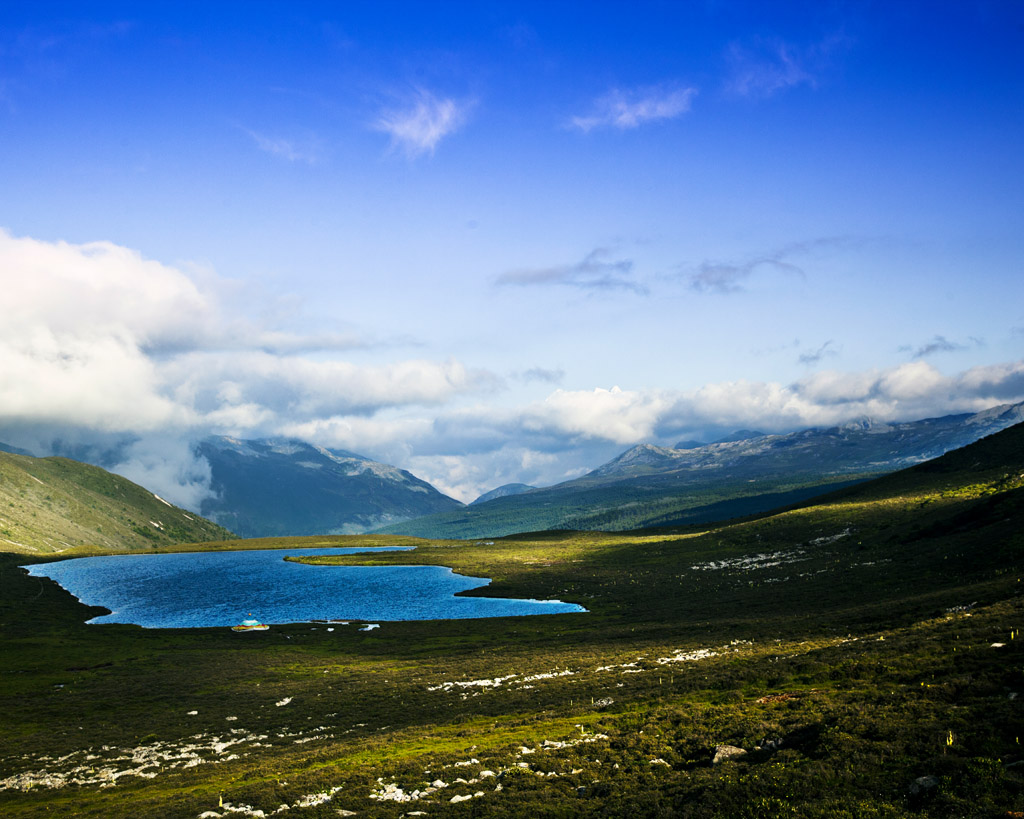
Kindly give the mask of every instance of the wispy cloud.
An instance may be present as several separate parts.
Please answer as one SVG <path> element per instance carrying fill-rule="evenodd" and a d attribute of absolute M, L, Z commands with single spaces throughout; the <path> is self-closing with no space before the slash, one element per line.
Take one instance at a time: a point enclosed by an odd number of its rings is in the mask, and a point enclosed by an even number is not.
<path fill-rule="evenodd" d="M 565 376 L 565 371 L 560 368 L 556 369 L 550 369 L 539 367 L 535 367 L 515 373 L 514 377 L 524 382 L 540 382 L 553 384 L 557 384 L 561 383 Z"/>
<path fill-rule="evenodd" d="M 311 165 L 316 164 L 320 158 L 320 150 L 318 142 L 315 138 L 307 139 L 300 143 L 293 139 L 267 135 L 243 127 L 242 129 L 253 141 L 260 150 L 291 162 L 301 162 Z"/>
<path fill-rule="evenodd" d="M 632 274 L 633 262 L 627 259 L 612 259 L 609 248 L 597 248 L 589 253 L 582 261 L 569 265 L 561 265 L 543 268 L 511 270 L 501 274 L 495 282 L 500 285 L 536 286 L 541 285 L 565 285 L 587 290 L 623 289 L 646 295 L 648 289 L 636 281 Z"/>
<path fill-rule="evenodd" d="M 595 100 L 589 115 L 571 117 L 570 125 L 585 132 L 601 127 L 613 127 L 621 130 L 634 129 L 644 124 L 677 118 L 690 110 L 693 98 L 697 93 L 697 88 L 674 86 L 657 86 L 631 90 L 614 89 L 604 96 Z"/>
<path fill-rule="evenodd" d="M 849 244 L 851 240 L 844 237 L 827 237 L 789 244 L 773 252 L 760 255 L 741 262 L 704 261 L 687 277 L 690 288 L 698 292 L 710 292 L 724 294 L 736 293 L 744 290 L 744 284 L 759 268 L 767 268 L 795 275 L 802 279 L 806 277 L 804 269 L 789 259 L 822 247 L 830 247 Z"/>
<path fill-rule="evenodd" d="M 815 88 L 829 65 L 834 55 L 849 45 L 849 39 L 843 34 L 834 34 L 810 46 L 802 47 L 776 39 L 759 38 L 749 45 L 734 43 L 728 48 L 727 57 L 730 68 L 726 86 L 727 91 L 738 96 L 759 99 L 765 99 L 785 90 L 803 85 Z"/>
<path fill-rule="evenodd" d="M 700 292 L 711 292 L 726 294 L 741 292 L 745 289 L 743 284 L 758 268 L 767 267 L 805 277 L 804 269 L 783 259 L 787 254 L 785 250 L 739 263 L 713 262 L 704 261 L 689 278 L 690 289 Z"/>
<path fill-rule="evenodd" d="M 834 348 L 834 344 L 832 340 L 828 340 L 815 350 L 802 353 L 798 358 L 799 363 L 810 366 L 819 363 L 825 358 L 838 356 L 838 351 Z"/>
<path fill-rule="evenodd" d="M 900 352 L 913 352 L 912 358 L 919 359 L 938 354 L 961 351 L 976 347 L 984 346 L 984 340 L 974 337 L 969 337 L 969 344 L 949 340 L 945 336 L 937 334 L 929 341 L 915 348 L 910 345 L 905 345 L 899 348 Z"/>
<path fill-rule="evenodd" d="M 374 129 L 388 134 L 391 138 L 392 148 L 402 152 L 411 159 L 433 152 L 441 140 L 458 130 L 464 123 L 471 104 L 450 98 L 439 98 L 420 88 L 411 104 L 383 111 L 373 125 Z"/>

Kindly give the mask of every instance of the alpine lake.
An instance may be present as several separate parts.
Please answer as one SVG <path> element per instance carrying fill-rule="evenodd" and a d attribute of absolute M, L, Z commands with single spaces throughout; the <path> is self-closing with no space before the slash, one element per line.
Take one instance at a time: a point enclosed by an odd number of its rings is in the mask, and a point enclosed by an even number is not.
<path fill-rule="evenodd" d="M 549 600 L 456 596 L 460 593 L 488 585 L 491 580 L 457 574 L 447 567 L 416 565 L 356 566 L 313 565 L 300 561 L 308 557 L 413 550 L 412 545 L 369 548 L 282 549 L 83 557 L 26 567 L 31 575 L 49 577 L 87 605 L 109 609 L 111 613 L 93 618 L 90 622 L 133 624 L 149 628 L 233 627 L 249 613 L 266 624 L 336 621 L 392 621 L 457 619 L 585 612 L 581 605 Z"/>

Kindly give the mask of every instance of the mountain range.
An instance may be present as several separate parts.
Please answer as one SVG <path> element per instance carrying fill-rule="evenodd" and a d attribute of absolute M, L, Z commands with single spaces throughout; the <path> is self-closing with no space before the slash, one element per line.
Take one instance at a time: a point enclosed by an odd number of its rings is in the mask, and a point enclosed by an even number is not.
<path fill-rule="evenodd" d="M 681 447 L 664 447 L 640 444 L 580 478 L 552 486 L 479 502 L 464 508 L 383 528 L 382 532 L 429 537 L 477 538 L 553 529 L 618 531 L 645 527 L 707 522 L 760 513 L 934 458 L 1024 420 L 1024 403 L 998 406 L 975 414 L 960 414 L 903 423 L 879 423 L 866 418 L 832 428 L 817 428 L 773 436 L 743 430 L 716 443 L 701 445 L 688 441 Z"/>
<path fill-rule="evenodd" d="M 200 513 L 243 537 L 326 534 L 356 534 L 393 523 L 461 508 L 463 504 L 445 495 L 407 471 L 342 450 L 333 450 L 290 439 L 243 440 L 216 436 L 199 443 L 198 452 L 211 464 L 213 495 L 202 502 Z"/>
<path fill-rule="evenodd" d="M 178 508 L 132 482 L 95 467 L 64 458 L 35 458 L 0 444 L 0 543 L 25 551 L 60 551 L 79 544 L 134 549 L 192 541 L 224 540 L 233 533 L 245 537 L 379 532 L 423 537 L 480 538 L 553 529 L 622 531 L 636 528 L 710 522 L 764 512 L 930 459 L 1024 420 L 1024 404 L 999 406 L 982 412 L 891 424 L 863 419 L 835 427 L 771 435 L 743 429 L 710 445 L 685 440 L 673 447 L 639 444 L 578 479 L 541 489 L 518 483 L 499 486 L 465 506 L 404 470 L 347 451 L 327 449 L 296 440 L 207 438 L 196 450 L 211 466 L 212 491 L 199 510 L 206 519 Z"/>

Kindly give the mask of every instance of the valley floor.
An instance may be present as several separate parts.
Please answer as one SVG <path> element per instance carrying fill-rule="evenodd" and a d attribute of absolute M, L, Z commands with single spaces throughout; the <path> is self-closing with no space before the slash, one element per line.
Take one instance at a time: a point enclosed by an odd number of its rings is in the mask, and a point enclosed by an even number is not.
<path fill-rule="evenodd" d="M 367 633 L 354 625 L 296 624 L 250 635 L 210 629 L 156 631 L 127 626 L 86 626 L 90 611 L 53 584 L 17 568 L 26 556 L 0 555 L 0 693 L 6 706 L 0 732 L 0 811 L 4 816 L 171 817 L 625 816 L 744 817 L 1010 817 L 1024 814 L 1022 586 L 1021 488 L 987 482 L 968 489 L 864 493 L 759 519 L 708 528 L 608 534 L 548 533 L 477 543 L 424 541 L 415 552 L 374 555 L 372 563 L 436 563 L 495 579 L 481 594 L 564 599 L 585 605 L 590 613 L 487 620 L 386 623 Z M 386 544 L 387 538 L 332 538 L 338 545 Z M 320 560 L 371 563 L 365 554 Z"/>

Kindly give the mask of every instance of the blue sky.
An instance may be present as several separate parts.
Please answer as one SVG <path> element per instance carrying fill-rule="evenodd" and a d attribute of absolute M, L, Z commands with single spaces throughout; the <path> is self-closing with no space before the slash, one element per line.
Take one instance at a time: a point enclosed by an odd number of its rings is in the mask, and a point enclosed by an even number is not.
<path fill-rule="evenodd" d="M 208 466 L 192 457 L 189 442 L 208 434 L 296 436 L 398 464 L 465 501 L 504 482 L 554 483 L 595 467 L 634 443 L 705 439 L 741 427 L 780 431 L 867 416 L 897 421 L 1024 400 L 1024 6 L 1015 2 L 709 3 L 474 4 L 162 3 L 5 4 L 0 10 L 0 269 L 9 319 L 0 331 L 0 439 L 44 453 L 73 445 L 173 499 L 194 505 L 208 488 Z"/>

